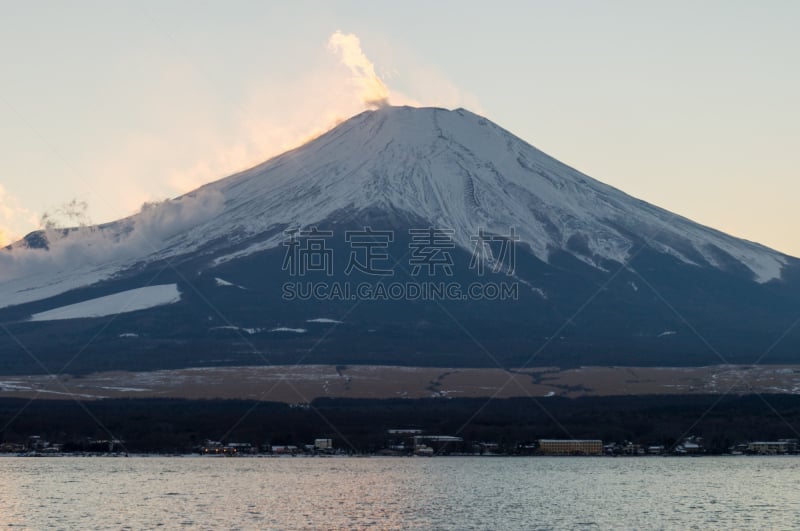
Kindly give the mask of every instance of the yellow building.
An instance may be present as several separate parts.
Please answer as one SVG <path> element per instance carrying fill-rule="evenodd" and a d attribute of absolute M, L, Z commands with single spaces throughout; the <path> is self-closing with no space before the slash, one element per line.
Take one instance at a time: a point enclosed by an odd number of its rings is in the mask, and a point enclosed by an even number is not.
<path fill-rule="evenodd" d="M 539 452 L 544 455 L 602 455 L 603 449 L 602 440 L 590 440 L 572 439 L 568 440 L 548 439 L 539 439 Z"/>

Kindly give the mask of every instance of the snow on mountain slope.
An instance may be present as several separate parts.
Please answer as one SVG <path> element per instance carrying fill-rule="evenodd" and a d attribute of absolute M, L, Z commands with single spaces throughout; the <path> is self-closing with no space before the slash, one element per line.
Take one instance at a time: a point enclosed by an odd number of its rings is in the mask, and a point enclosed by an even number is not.
<path fill-rule="evenodd" d="M 181 296 L 176 284 L 163 284 L 134 289 L 84 301 L 35 314 L 31 317 L 31 321 L 44 321 L 100 317 L 136 311 L 173 303 L 180 301 Z"/>
<path fill-rule="evenodd" d="M 635 244 L 630 235 L 637 234 L 659 251 L 669 253 L 688 263 L 721 267 L 727 255 L 750 269 L 759 283 L 778 278 L 787 257 L 760 245 L 737 239 L 631 197 L 578 172 L 548 156 L 485 119 L 461 108 L 453 111 L 396 107 L 362 113 L 312 142 L 250 170 L 204 187 L 225 196 L 225 211 L 218 218 L 189 231 L 188 242 L 230 235 L 234 227 L 241 240 L 282 224 L 311 226 L 343 211 L 353 213 L 366 208 L 392 209 L 410 212 L 439 228 L 454 228 L 456 241 L 467 250 L 475 246 L 469 239 L 481 229 L 505 235 L 512 226 L 537 257 L 546 261 L 554 250 L 568 250 L 591 264 L 600 258 L 621 262 L 628 258 Z M 280 233 L 228 258 L 280 245 L 284 235 Z M 588 252 L 582 255 L 569 245 L 576 240 L 585 242 Z"/>
<path fill-rule="evenodd" d="M 361 113 L 309 143 L 241 173 L 207 185 L 191 193 L 101 230 L 109 251 L 92 255 L 92 281 L 110 276 L 132 263 L 175 257 L 196 251 L 213 241 L 228 246 L 255 241 L 244 248 L 217 256 L 215 264 L 281 245 L 283 226 L 308 227 L 328 220 L 343 223 L 367 208 L 403 212 L 428 221 L 433 227 L 455 229 L 455 243 L 469 250 L 475 245 L 469 239 L 481 230 L 507 235 L 511 226 L 536 256 L 546 262 L 554 251 L 565 251 L 598 268 L 602 260 L 625 261 L 642 241 L 689 264 L 725 269 L 735 262 L 746 266 L 759 283 L 778 278 L 789 257 L 762 246 L 726 235 L 624 194 L 557 161 L 484 118 L 462 109 L 452 111 L 430 108 L 391 107 Z M 78 281 L 69 269 L 54 266 L 23 279 L 0 276 L 0 307 L 33 299 L 30 290 L 48 284 L 48 294 L 71 289 Z M 20 250 L 0 252 L 0 268 L 14 254 Z M 129 245 L 138 236 L 139 245 Z M 80 237 L 70 234 L 65 241 Z"/>

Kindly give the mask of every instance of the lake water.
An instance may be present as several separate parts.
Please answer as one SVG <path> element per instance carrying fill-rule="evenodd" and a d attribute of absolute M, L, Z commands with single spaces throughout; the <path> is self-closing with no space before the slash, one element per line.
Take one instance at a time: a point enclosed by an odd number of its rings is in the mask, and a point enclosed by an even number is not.
<path fill-rule="evenodd" d="M 5 527 L 29 529 L 364 529 L 800 529 L 800 457 L 657 458 L 166 458 L 144 457 L 118 458 L 8 458 L 0 458 L 0 524 Z"/>

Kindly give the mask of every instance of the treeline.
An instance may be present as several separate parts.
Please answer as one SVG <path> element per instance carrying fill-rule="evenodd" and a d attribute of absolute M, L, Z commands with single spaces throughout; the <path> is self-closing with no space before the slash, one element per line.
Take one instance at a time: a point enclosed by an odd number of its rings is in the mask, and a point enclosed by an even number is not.
<path fill-rule="evenodd" d="M 122 439 L 127 452 L 188 453 L 208 439 L 230 442 L 248 442 L 257 447 L 311 443 L 319 437 L 332 438 L 336 447 L 356 454 L 381 451 L 391 439 L 386 430 L 393 428 L 416 428 L 435 435 L 455 435 L 463 438 L 465 447 L 482 442 L 498 443 L 501 450 L 512 454 L 526 444 L 540 438 L 598 438 L 606 442 L 631 441 L 642 444 L 660 444 L 671 447 L 686 435 L 702 436 L 709 453 L 723 453 L 734 444 L 745 441 L 797 438 L 800 431 L 800 397 L 787 395 L 741 396 L 669 396 L 515 399 L 460 399 L 382 400 L 318 399 L 309 406 L 293 406 L 277 403 L 246 401 L 153 399 L 89 401 L 85 402 L 6 399 L 0 401 L 0 442 L 23 443 L 32 435 L 64 446 L 64 450 L 85 448 L 87 440 Z"/>

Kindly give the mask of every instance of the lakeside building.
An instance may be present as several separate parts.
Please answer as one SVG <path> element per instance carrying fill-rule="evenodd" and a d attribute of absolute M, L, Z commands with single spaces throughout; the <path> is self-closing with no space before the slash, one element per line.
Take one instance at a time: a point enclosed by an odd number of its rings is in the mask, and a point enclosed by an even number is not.
<path fill-rule="evenodd" d="M 271 445 L 271 453 L 277 455 L 296 455 L 302 452 L 299 447 L 295 445 Z"/>
<path fill-rule="evenodd" d="M 765 455 L 780 455 L 797 453 L 798 445 L 798 441 L 795 439 L 781 439 L 777 441 L 755 441 L 747 444 L 747 452 L 752 454 Z"/>
<path fill-rule="evenodd" d="M 312 447 L 311 450 L 314 453 L 327 454 L 334 454 L 335 452 L 333 441 L 333 439 L 329 438 L 316 438 Z"/>
<path fill-rule="evenodd" d="M 705 453 L 704 441 L 702 437 L 690 436 L 685 438 L 682 442 L 673 448 L 673 453 L 679 455 L 697 455 Z"/>
<path fill-rule="evenodd" d="M 539 453 L 545 455 L 603 455 L 603 444 L 601 440 L 597 439 L 539 439 Z"/>
<path fill-rule="evenodd" d="M 330 438 L 317 438 L 314 442 L 313 448 L 317 450 L 333 450 L 333 440 Z"/>
<path fill-rule="evenodd" d="M 218 455 L 231 456 L 257 453 L 257 449 L 253 447 L 250 443 L 232 443 L 224 444 L 220 441 L 206 440 L 200 449 L 200 453 L 204 455 Z"/>
<path fill-rule="evenodd" d="M 441 435 L 417 435 L 413 437 L 413 446 L 415 455 L 435 455 L 446 454 L 459 449 L 463 441 L 462 437 Z"/>
<path fill-rule="evenodd" d="M 389 437 L 385 449 L 385 455 L 394 455 L 411 454 L 425 456 L 438 455 L 464 451 L 462 437 L 445 435 L 425 435 L 422 430 L 414 428 L 387 429 Z"/>
<path fill-rule="evenodd" d="M 646 455 L 646 449 L 641 445 L 628 441 L 621 443 L 611 443 L 604 445 L 603 450 L 606 455 Z"/>

